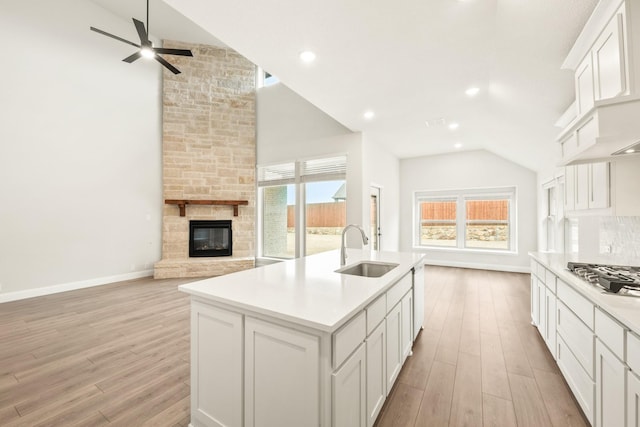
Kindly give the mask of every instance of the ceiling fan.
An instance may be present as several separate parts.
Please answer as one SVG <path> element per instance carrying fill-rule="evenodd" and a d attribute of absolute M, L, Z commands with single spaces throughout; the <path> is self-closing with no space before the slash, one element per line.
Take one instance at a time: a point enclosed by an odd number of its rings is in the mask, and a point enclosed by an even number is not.
<path fill-rule="evenodd" d="M 149 21 L 149 0 L 147 0 L 146 29 L 144 23 L 132 17 L 136 29 L 140 39 L 140 45 L 91 26 L 91 30 L 133 46 L 140 49 L 128 57 L 123 59 L 124 62 L 131 63 L 140 58 L 140 57 L 153 58 L 175 74 L 182 73 L 158 54 L 163 54 L 185 56 L 193 56 L 191 50 L 183 49 L 175 49 L 154 47 L 148 37 Z"/>

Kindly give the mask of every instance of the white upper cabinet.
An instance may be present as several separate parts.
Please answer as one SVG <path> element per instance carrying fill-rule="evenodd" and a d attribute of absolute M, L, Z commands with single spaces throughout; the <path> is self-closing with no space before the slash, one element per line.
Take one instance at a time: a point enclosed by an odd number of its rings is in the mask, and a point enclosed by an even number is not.
<path fill-rule="evenodd" d="M 578 108 L 578 114 L 581 115 L 586 114 L 594 105 L 594 85 L 593 72 L 592 59 L 590 54 L 588 54 L 580 65 L 576 71 L 575 76 L 576 97 Z"/>
<path fill-rule="evenodd" d="M 606 209 L 610 207 L 610 162 L 598 162 L 600 163 L 582 164 L 574 166 L 567 166 L 565 169 L 565 209 L 569 214 L 579 212 L 586 212 L 597 210 L 595 213 L 603 214 L 602 209 Z"/>
<path fill-rule="evenodd" d="M 640 43 L 631 43 L 640 39 L 640 3 L 636 0 L 600 0 L 594 11 L 564 62 L 561 68 L 574 70 L 576 101 L 562 117 L 573 118 L 568 121 L 560 119 L 558 125 L 564 127 L 556 139 L 562 146 L 562 164 L 566 165 L 609 158 L 636 142 L 640 133 L 640 89 Z"/>
<path fill-rule="evenodd" d="M 624 6 L 614 16 L 605 28 L 593 47 L 592 52 L 594 72 L 594 94 L 596 100 L 600 100 L 612 98 L 622 94 L 626 91 L 627 83 L 627 73 L 625 57 L 624 29 L 625 23 Z"/>
<path fill-rule="evenodd" d="M 609 162 L 601 162 L 599 163 L 594 163 L 589 165 L 589 171 L 590 175 L 589 180 L 589 190 L 588 207 L 591 209 L 600 209 L 610 207 L 609 198 L 610 183 L 609 176 Z"/>
<path fill-rule="evenodd" d="M 581 164 L 576 166 L 575 167 L 576 173 L 575 186 L 576 184 L 575 199 L 575 210 L 584 210 L 589 208 L 588 204 L 589 196 L 589 189 L 590 185 L 589 178 L 589 164 Z"/>

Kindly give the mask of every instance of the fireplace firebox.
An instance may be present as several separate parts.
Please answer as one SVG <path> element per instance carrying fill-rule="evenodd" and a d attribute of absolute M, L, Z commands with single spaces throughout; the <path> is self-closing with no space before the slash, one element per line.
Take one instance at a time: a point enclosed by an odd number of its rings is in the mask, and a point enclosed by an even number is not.
<path fill-rule="evenodd" d="M 189 257 L 207 257 L 232 256 L 232 232 L 230 220 L 190 220 L 189 248 Z"/>

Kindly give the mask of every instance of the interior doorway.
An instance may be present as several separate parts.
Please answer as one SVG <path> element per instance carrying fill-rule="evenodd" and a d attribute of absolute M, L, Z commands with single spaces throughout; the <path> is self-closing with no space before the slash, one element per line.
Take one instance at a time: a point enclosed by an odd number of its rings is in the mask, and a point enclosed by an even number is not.
<path fill-rule="evenodd" d="M 370 191 L 370 241 L 371 249 L 376 250 L 380 250 L 381 240 L 380 213 L 380 197 L 381 191 L 380 187 L 371 186 Z"/>

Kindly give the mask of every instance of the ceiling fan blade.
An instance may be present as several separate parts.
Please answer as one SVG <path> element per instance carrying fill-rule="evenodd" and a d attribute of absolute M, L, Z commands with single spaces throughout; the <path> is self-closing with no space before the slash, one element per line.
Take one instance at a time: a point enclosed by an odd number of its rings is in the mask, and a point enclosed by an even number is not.
<path fill-rule="evenodd" d="M 175 74 L 180 74 L 181 72 L 176 68 L 168 62 L 161 57 L 157 55 L 155 55 L 155 59 L 164 66 L 168 69 Z"/>
<path fill-rule="evenodd" d="M 140 45 L 138 45 L 122 38 L 106 32 L 102 30 L 98 29 L 94 27 L 90 27 L 90 30 L 109 37 L 120 41 L 127 44 L 140 48 Z"/>
<path fill-rule="evenodd" d="M 192 57 L 193 55 L 191 50 L 182 49 L 160 48 L 153 48 L 154 51 L 159 54 L 166 54 L 184 56 L 188 56 Z"/>
<path fill-rule="evenodd" d="M 134 18 L 132 18 L 137 31 L 141 41 L 141 45 L 148 45 L 149 43 L 147 32 L 145 29 L 144 23 Z"/>
<path fill-rule="evenodd" d="M 123 60 L 124 62 L 131 63 L 140 58 L 142 55 L 140 51 L 135 52 L 135 53 L 124 59 Z"/>

